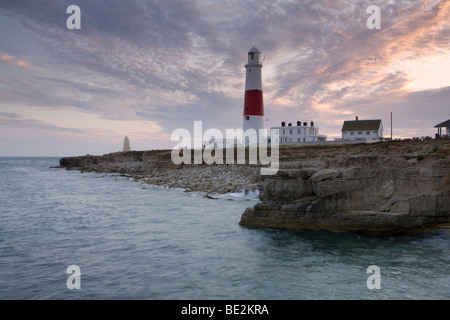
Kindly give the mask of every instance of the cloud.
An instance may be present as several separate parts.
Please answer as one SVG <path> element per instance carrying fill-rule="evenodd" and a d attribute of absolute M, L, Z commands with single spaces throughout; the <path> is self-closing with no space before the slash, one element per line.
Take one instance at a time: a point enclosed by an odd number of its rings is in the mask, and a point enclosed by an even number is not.
<path fill-rule="evenodd" d="M 5 54 L 0 52 L 0 61 L 9 65 L 11 65 L 17 67 L 23 68 L 31 70 L 38 70 L 40 69 L 31 65 L 31 64 L 24 60 L 19 60 L 10 55 Z"/>
<path fill-rule="evenodd" d="M 20 114 L 5 112 L 0 112 L 0 120 L 9 120 L 22 119 L 22 116 Z"/>
<path fill-rule="evenodd" d="M 83 134 L 83 135 L 92 133 L 87 130 L 83 130 L 75 128 L 62 127 L 53 125 L 42 121 L 31 119 L 27 119 L 22 116 L 24 115 L 13 113 L 8 113 L 0 112 L 0 122 L 4 130 L 5 127 L 11 127 L 23 129 L 35 129 L 56 132 L 65 132 L 79 134 Z"/>
<path fill-rule="evenodd" d="M 360 13 L 367 6 L 362 2 L 354 6 L 346 6 L 347 10 L 333 16 L 334 9 L 325 8 L 321 11 L 312 5 L 307 10 L 313 18 L 310 22 L 314 24 L 315 36 L 319 38 L 317 44 L 310 46 L 304 52 L 304 59 L 300 53 L 296 55 L 297 59 L 291 59 L 280 64 L 277 69 L 282 71 L 283 76 L 277 76 L 279 90 L 274 99 L 292 96 L 295 100 L 302 97 L 297 103 L 307 108 L 315 103 L 335 103 L 336 98 L 340 100 L 357 96 L 371 95 L 378 91 L 388 93 L 403 88 L 411 79 L 405 70 L 396 70 L 395 63 L 401 59 L 406 60 L 428 55 L 438 47 L 449 48 L 448 37 L 450 25 L 448 19 L 450 6 L 448 2 L 436 3 L 425 10 L 421 2 L 395 7 L 391 5 L 381 5 L 383 26 L 381 30 L 368 30 L 365 26 L 365 16 Z M 324 28 L 318 24 L 325 20 L 331 20 Z M 344 17 L 346 22 L 342 23 Z"/>
<path fill-rule="evenodd" d="M 0 2 L 0 14 L 20 22 L 21 26 L 34 34 L 32 50 L 22 50 L 31 41 L 24 41 L 17 33 L 18 46 L 0 41 L 2 77 L 0 81 L 0 104 L 75 110 L 104 119 L 122 121 L 150 121 L 160 125 L 165 134 L 178 127 L 188 127 L 197 119 L 217 128 L 236 127 L 241 125 L 246 55 L 249 48 L 256 44 L 265 56 L 263 76 L 266 112 L 272 124 L 293 115 L 312 118 L 329 131 L 334 130 L 336 121 L 355 113 L 374 116 L 392 109 L 388 99 L 399 99 L 398 108 L 413 101 L 405 98 L 411 90 L 409 84 L 416 80 L 414 89 L 439 104 L 445 90 L 426 95 L 413 69 L 416 62 L 431 59 L 438 53 L 443 56 L 450 51 L 450 1 L 376 1 L 381 9 L 381 30 L 367 30 L 367 8 L 373 1 L 328 0 L 294 1 L 251 0 L 205 1 L 164 0 L 146 1 L 96 1 L 78 0 L 76 4 L 81 8 L 81 30 L 67 30 L 66 25 L 68 1 L 21 0 Z M 445 80 L 432 82 L 446 87 Z M 12 72 L 8 66 L 13 66 L 22 72 Z M 371 108 L 374 104 L 380 106 L 378 110 Z M 420 108 L 419 104 L 413 103 L 414 108 Z"/>

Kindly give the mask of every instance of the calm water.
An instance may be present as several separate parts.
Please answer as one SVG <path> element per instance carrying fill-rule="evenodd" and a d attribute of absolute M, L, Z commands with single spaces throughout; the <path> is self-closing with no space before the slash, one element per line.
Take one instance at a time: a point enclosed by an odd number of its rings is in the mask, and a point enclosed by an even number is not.
<path fill-rule="evenodd" d="M 0 158 L 0 299 L 450 299 L 450 232 L 442 231 L 413 236 L 391 237 L 364 237 L 352 234 L 338 234 L 329 232 L 283 231 L 268 229 L 255 229 L 240 227 L 238 221 L 245 208 L 256 204 L 256 199 L 246 200 L 242 195 L 215 200 L 203 198 L 202 194 L 171 190 L 144 184 L 122 176 L 87 173 L 49 168 L 59 164 L 59 158 Z M 81 290 L 69 290 L 65 284 L 69 276 L 66 272 L 68 265 L 78 265 L 81 271 Z M 368 276 L 365 271 L 369 265 L 378 265 L 381 271 L 381 289 L 368 290 L 366 283 Z"/>

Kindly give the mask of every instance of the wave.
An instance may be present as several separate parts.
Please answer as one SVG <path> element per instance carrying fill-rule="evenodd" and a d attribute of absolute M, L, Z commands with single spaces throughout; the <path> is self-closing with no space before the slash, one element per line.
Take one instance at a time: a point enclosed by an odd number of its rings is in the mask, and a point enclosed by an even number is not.
<path fill-rule="evenodd" d="M 259 197 L 259 192 L 258 188 L 253 190 L 244 190 L 240 192 L 236 192 L 221 194 L 210 194 L 209 196 L 213 198 L 221 199 L 236 200 L 260 200 Z"/>

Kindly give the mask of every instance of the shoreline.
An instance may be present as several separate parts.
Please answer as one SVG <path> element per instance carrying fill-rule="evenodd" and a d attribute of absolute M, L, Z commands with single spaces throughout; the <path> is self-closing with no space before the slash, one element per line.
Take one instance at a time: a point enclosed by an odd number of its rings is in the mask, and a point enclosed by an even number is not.
<path fill-rule="evenodd" d="M 89 166 L 71 167 L 60 166 L 55 168 L 65 168 L 68 170 L 77 170 L 81 172 L 114 173 L 127 176 L 143 183 L 170 188 L 181 188 L 188 192 L 191 191 L 203 192 L 209 195 L 245 192 L 253 192 L 257 190 L 257 186 L 259 175 L 259 166 L 231 165 L 193 165 L 181 166 L 180 168 L 168 170 L 158 170 L 146 171 L 142 162 L 102 162 L 98 164 L 90 164 Z"/>
<path fill-rule="evenodd" d="M 277 174 L 270 176 L 261 176 L 259 165 L 209 165 L 203 164 L 173 165 L 168 150 L 121 152 L 99 156 L 87 156 L 61 159 L 59 164 L 69 170 L 124 173 L 151 184 L 203 192 L 207 194 L 223 194 L 248 190 L 258 190 L 260 202 L 243 213 L 239 222 L 240 226 L 300 230 L 323 230 L 374 235 L 392 235 L 433 230 L 442 225 L 447 230 L 450 220 L 450 139 L 421 141 L 398 141 L 331 146 L 280 147 L 280 167 Z"/>

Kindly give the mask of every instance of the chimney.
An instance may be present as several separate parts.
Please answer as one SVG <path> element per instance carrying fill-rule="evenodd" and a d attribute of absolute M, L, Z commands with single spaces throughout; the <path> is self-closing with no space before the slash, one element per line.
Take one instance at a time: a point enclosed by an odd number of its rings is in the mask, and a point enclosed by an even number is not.
<path fill-rule="evenodd" d="M 358 121 L 359 120 L 358 116 L 355 116 L 355 120 Z"/>

